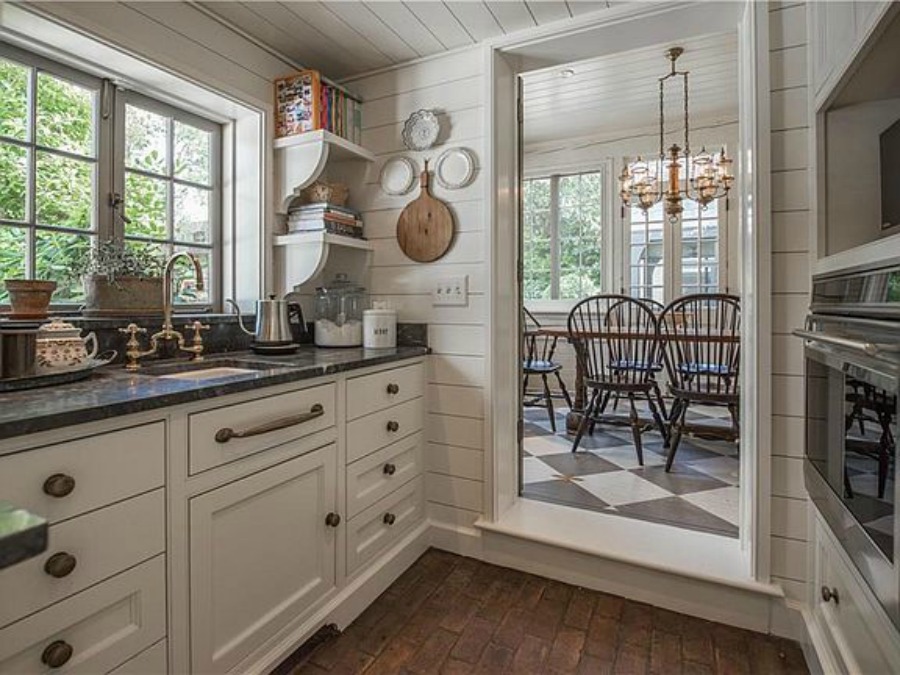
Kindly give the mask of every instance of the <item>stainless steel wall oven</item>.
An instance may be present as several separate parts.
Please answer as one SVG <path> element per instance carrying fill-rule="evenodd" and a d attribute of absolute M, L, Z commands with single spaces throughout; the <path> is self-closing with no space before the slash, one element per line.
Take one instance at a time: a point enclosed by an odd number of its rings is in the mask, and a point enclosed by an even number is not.
<path fill-rule="evenodd" d="M 805 330 L 794 331 L 805 343 L 806 413 L 805 481 L 808 493 L 895 625 L 900 626 L 900 549 L 896 447 L 900 385 L 900 266 L 814 278 L 812 304 Z"/>

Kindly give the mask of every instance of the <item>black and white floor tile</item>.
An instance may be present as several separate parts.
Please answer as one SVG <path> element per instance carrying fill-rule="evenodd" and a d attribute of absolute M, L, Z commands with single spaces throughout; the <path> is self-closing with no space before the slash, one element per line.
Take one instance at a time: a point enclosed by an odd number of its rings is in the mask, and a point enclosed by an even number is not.
<path fill-rule="evenodd" d="M 739 462 L 736 444 L 719 440 L 709 440 L 684 436 L 670 473 L 664 472 L 665 454 L 661 436 L 655 431 L 646 431 L 643 436 L 644 466 L 639 465 L 629 427 L 597 424 L 593 436 L 585 435 L 576 454 L 571 452 L 573 437 L 566 434 L 566 409 L 557 410 L 557 433 L 552 432 L 547 412 L 539 408 L 526 408 L 523 451 L 523 497 L 737 538 L 739 522 L 738 498 Z M 689 413 L 689 419 L 698 424 L 711 425 L 728 424 L 728 410 L 695 405 Z"/>

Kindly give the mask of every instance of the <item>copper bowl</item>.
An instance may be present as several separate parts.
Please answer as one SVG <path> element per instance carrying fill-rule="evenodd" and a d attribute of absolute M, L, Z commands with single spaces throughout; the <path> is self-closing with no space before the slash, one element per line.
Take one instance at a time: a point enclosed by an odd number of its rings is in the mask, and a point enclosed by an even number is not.
<path fill-rule="evenodd" d="M 48 315 L 48 311 L 52 296 L 57 287 L 57 282 L 44 280 L 16 279 L 4 280 L 5 287 L 9 295 L 9 300 L 11 307 L 10 318 L 23 319 L 39 319 L 44 318 Z"/>

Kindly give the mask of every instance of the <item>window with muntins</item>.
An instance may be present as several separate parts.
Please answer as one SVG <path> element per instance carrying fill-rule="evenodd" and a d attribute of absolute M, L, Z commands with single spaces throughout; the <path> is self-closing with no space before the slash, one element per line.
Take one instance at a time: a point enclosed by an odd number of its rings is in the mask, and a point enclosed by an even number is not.
<path fill-rule="evenodd" d="M 600 292 L 602 275 L 603 177 L 601 172 L 582 173 L 524 180 L 523 195 L 524 296 L 526 300 L 574 300 Z"/>
<path fill-rule="evenodd" d="M 207 275 L 207 292 L 197 292 L 186 267 L 176 266 L 176 303 L 206 306 L 215 303 L 219 277 L 221 128 L 218 124 L 138 94 L 116 90 L 103 80 L 6 45 L 0 47 L 0 278 L 45 278 L 58 282 L 53 304 L 79 304 L 83 298 L 82 282 L 73 272 L 97 239 L 125 241 L 131 247 L 152 247 L 164 254 L 187 249 L 199 257 Z M 115 193 L 122 197 L 125 209 L 115 216 L 109 202 Z M 4 289 L 0 286 L 0 304 L 8 302 Z"/>

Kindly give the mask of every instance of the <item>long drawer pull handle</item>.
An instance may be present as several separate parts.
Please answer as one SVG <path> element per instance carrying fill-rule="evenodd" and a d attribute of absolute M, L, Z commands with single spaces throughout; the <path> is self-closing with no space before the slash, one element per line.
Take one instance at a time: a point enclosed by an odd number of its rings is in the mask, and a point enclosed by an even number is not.
<path fill-rule="evenodd" d="M 383 516 L 383 521 L 386 525 L 391 526 L 395 523 L 396 519 L 395 514 L 389 513 L 385 513 L 384 518 Z"/>
<path fill-rule="evenodd" d="M 45 561 L 44 569 L 45 573 L 55 578 L 64 578 L 73 572 L 77 565 L 77 561 L 76 557 L 66 552 L 60 552 L 53 555 Z"/>
<path fill-rule="evenodd" d="M 259 435 L 279 430 L 304 423 L 324 415 L 324 407 L 320 404 L 314 404 L 308 412 L 293 416 L 283 418 L 241 431 L 236 431 L 231 428 L 223 428 L 216 432 L 215 437 L 216 442 L 221 443 L 225 443 L 229 441 L 233 438 L 245 438 Z"/>
<path fill-rule="evenodd" d="M 399 431 L 399 423 L 394 420 L 389 420 L 386 425 L 387 431 L 393 433 Z"/>
<path fill-rule="evenodd" d="M 387 393 L 390 395 L 397 395 L 399 392 L 399 385 L 395 383 L 389 383 L 386 388 Z"/>
<path fill-rule="evenodd" d="M 63 640 L 56 640 L 47 646 L 42 653 L 41 660 L 43 663 L 51 668 L 59 668 L 65 665 L 71 658 L 73 654 L 73 650 L 72 646 Z"/>
<path fill-rule="evenodd" d="M 52 475 L 46 479 L 43 485 L 43 492 L 48 495 L 57 498 L 66 497 L 74 491 L 76 483 L 74 477 L 62 473 L 58 473 Z"/>
<path fill-rule="evenodd" d="M 392 463 L 386 463 L 383 468 L 383 473 L 388 476 L 394 475 L 396 471 L 396 466 Z"/>
<path fill-rule="evenodd" d="M 833 600 L 836 605 L 838 605 L 840 600 L 839 594 L 837 588 L 830 588 L 823 585 L 821 588 L 821 595 L 824 602 L 829 602 Z"/>
<path fill-rule="evenodd" d="M 338 527 L 341 522 L 341 517 L 338 513 L 331 512 L 326 515 L 325 521 L 327 526 L 332 527 Z"/>

